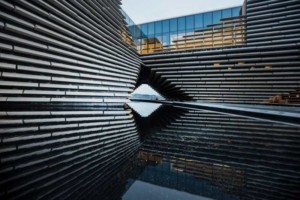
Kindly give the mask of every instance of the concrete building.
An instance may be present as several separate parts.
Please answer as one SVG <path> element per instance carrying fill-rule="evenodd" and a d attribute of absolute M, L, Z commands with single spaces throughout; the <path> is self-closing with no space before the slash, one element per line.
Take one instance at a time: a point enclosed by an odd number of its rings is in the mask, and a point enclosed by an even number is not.
<path fill-rule="evenodd" d="M 0 102 L 41 102 L 54 103 L 61 102 L 106 104 L 111 103 L 124 103 L 134 89 L 141 63 L 138 55 L 129 45 L 131 40 L 128 34 L 123 17 L 120 11 L 120 0 L 106 1 L 18 1 L 0 0 L 0 47 L 1 51 L 0 58 Z"/>
<path fill-rule="evenodd" d="M 68 1 L 38 0 L 0 0 L 0 199 L 106 199 L 119 199 L 125 189 L 127 177 L 121 177 L 124 171 L 132 171 L 130 163 L 123 167 L 140 149 L 143 154 L 140 158 L 159 163 L 165 161 L 163 156 L 173 157 L 164 166 L 172 166 L 167 170 L 155 169 L 150 175 L 144 174 L 141 180 L 151 183 L 159 183 L 163 186 L 180 189 L 185 185 L 184 176 L 178 176 L 176 172 L 183 171 L 195 181 L 196 186 L 185 191 L 206 196 L 206 188 L 215 188 L 223 193 L 229 192 L 228 199 L 239 197 L 246 199 L 296 199 L 300 195 L 297 189 L 299 182 L 299 126 L 293 127 L 298 121 L 294 120 L 291 126 L 262 122 L 250 119 L 205 111 L 159 107 L 148 113 L 150 121 L 140 117 L 128 107 L 124 107 L 134 89 L 143 83 L 148 83 L 168 100 L 247 103 L 272 103 L 295 104 L 300 102 L 300 0 L 246 0 L 242 6 L 137 25 L 120 9 L 121 0 L 73 0 Z M 161 174 L 170 175 L 170 181 L 166 183 Z M 276 120 L 281 116 L 290 119 L 286 113 L 279 113 Z M 299 116 L 296 108 L 293 117 Z M 157 157 L 153 161 L 153 155 L 164 154 Z M 198 186 L 202 186 L 205 190 L 199 191 Z M 148 141 L 140 148 L 146 137 Z"/>
<path fill-rule="evenodd" d="M 14 1 L 2 0 L 0 12 L 1 45 L 0 76 L 0 102 L 38 102 L 55 103 L 60 102 L 112 104 L 123 104 L 135 88 L 140 70 L 147 71 L 146 79 L 137 83 L 147 82 L 168 99 L 196 101 L 250 103 L 299 103 L 300 76 L 299 71 L 299 24 L 299 0 L 268 0 L 264 1 L 246 0 L 243 6 L 169 19 L 140 25 L 135 25 L 125 13 L 119 10 L 120 1 L 71 1 Z M 130 35 L 125 20 L 129 28 Z"/>
<path fill-rule="evenodd" d="M 134 120 L 130 112 L 122 107 L 134 89 L 140 69 L 141 61 L 138 55 L 131 46 L 132 42 L 122 14 L 119 0 L 83 1 L 20 1 L 0 0 L 0 184 L 0 199 L 101 199 L 99 190 L 110 193 L 111 184 L 119 183 L 117 179 L 112 180 L 111 176 L 119 172 L 124 164 L 137 150 L 140 145 L 139 137 Z"/>
<path fill-rule="evenodd" d="M 1 54 L 0 101 L 5 102 L 51 102 L 108 103 L 124 103 L 134 89 L 142 63 L 150 72 L 146 81 L 168 99 L 198 101 L 253 103 L 299 103 L 300 76 L 299 71 L 299 12 L 300 0 L 279 1 L 265 1 L 247 0 L 243 6 L 148 23 L 137 26 L 127 17 L 131 38 L 119 7 L 120 1 L 73 2 L 57 1 L 0 1 Z M 132 49 L 134 44 L 141 57 Z"/>
<path fill-rule="evenodd" d="M 300 23 L 299 16 L 300 1 L 290 0 L 285 1 L 275 0 L 247 0 L 242 7 L 232 8 L 231 15 L 228 9 L 166 20 L 140 25 L 142 33 L 147 29 L 147 34 L 139 34 L 146 38 L 154 36 L 149 35 L 149 29 L 151 29 L 150 33 L 168 29 L 172 28 L 171 21 L 177 21 L 177 27 L 182 26 L 181 30 L 175 30 L 176 36 L 172 41 L 172 34 L 166 33 L 169 39 L 165 39 L 164 33 L 155 35 L 156 39 L 161 41 L 155 49 L 143 42 L 151 40 L 144 39 L 135 43 L 143 43 L 137 49 L 142 53 L 141 57 L 144 65 L 148 70 L 149 84 L 167 98 L 178 100 L 245 103 L 299 103 L 300 74 L 299 49 L 300 42 L 299 27 Z M 199 16 L 205 18 L 202 23 Z M 239 8 L 239 12 L 233 11 Z M 205 24 L 199 28 L 199 24 Z"/>

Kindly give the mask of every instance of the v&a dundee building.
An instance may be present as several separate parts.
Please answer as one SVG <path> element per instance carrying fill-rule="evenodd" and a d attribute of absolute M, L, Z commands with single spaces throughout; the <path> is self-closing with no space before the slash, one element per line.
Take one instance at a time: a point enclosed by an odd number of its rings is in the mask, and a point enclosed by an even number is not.
<path fill-rule="evenodd" d="M 205 199 L 235 200 L 240 199 L 298 199 L 300 195 L 300 47 L 300 0 L 246 0 L 241 6 L 194 14 L 136 25 L 122 9 L 120 0 L 75 0 L 71 1 L 55 0 L 0 0 L 0 199 L 24 199 L 28 200 L 59 199 L 115 200 L 158 199 L 184 200 Z M 131 93 L 142 84 L 148 84 L 162 95 L 165 100 L 154 100 L 130 99 Z"/>

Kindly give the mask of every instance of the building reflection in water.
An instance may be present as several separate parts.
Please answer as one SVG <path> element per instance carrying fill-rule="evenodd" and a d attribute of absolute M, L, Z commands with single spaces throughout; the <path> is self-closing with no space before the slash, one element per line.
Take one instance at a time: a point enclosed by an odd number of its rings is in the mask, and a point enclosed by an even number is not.
<path fill-rule="evenodd" d="M 300 182 L 299 168 L 300 146 L 300 128 L 260 121 L 200 110 L 192 110 L 167 106 L 162 106 L 155 110 L 148 117 L 144 117 L 129 108 L 113 107 L 69 107 L 62 109 L 58 107 L 39 107 L 39 109 L 24 107 L 11 109 L 7 107 L 2 108 L 0 124 L 1 139 L 0 158 L 0 199 L 7 199 L 150 199 L 166 199 L 174 194 L 178 198 L 193 199 L 296 199 L 300 195 L 298 189 Z M 141 192 L 134 188 L 148 188 L 149 190 Z"/>
<path fill-rule="evenodd" d="M 6 109 L 1 110 L 0 115 L 1 131 L 1 145 L 0 156 L 1 160 L 0 181 L 0 199 L 101 199 L 101 195 L 111 197 L 115 194 L 113 190 L 123 189 L 117 185 L 122 183 L 120 178 L 114 176 L 122 171 L 123 166 L 126 161 L 134 155 L 140 144 L 139 138 L 134 120 L 130 110 L 124 110 L 122 107 L 118 108 L 103 108 L 81 107 L 60 109 L 56 107 L 52 108 L 47 107 L 36 109 L 25 107 L 18 111 Z M 125 186 L 126 179 L 123 180 Z"/>
<path fill-rule="evenodd" d="M 150 123 L 142 132 L 149 132 L 148 127 L 153 127 L 157 130 L 147 137 L 140 149 L 139 156 L 140 162 L 144 169 L 137 179 L 142 181 L 199 195 L 215 199 L 297 199 L 300 194 L 298 187 L 300 183 L 299 169 L 300 147 L 300 129 L 296 127 L 244 118 L 200 110 L 185 110 L 181 108 L 161 107 L 162 112 L 156 111 L 155 115 L 148 118 L 139 118 Z M 163 126 L 156 127 L 156 120 L 162 121 L 158 116 L 167 118 L 168 109 L 175 113 L 181 113 Z"/>

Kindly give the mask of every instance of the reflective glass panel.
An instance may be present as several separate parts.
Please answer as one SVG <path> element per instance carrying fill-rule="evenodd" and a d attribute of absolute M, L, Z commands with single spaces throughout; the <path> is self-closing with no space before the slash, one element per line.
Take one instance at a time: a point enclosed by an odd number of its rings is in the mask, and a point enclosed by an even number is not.
<path fill-rule="evenodd" d="M 165 46 L 169 46 L 170 44 L 170 33 L 164 33 L 163 36 L 163 45 Z"/>
<path fill-rule="evenodd" d="M 148 50 L 148 41 L 149 40 L 146 39 L 142 40 L 142 49 L 143 53 L 147 53 L 148 52 L 147 48 Z"/>
<path fill-rule="evenodd" d="M 152 22 L 153 23 L 148 23 L 148 35 L 151 35 L 155 33 L 154 28 L 154 23 Z"/>
<path fill-rule="evenodd" d="M 186 17 L 186 29 L 194 29 L 195 27 L 194 17 L 196 16 L 192 15 L 194 16 L 190 16 Z"/>
<path fill-rule="evenodd" d="M 141 26 L 136 26 L 136 32 L 138 33 L 137 36 L 139 38 L 143 37 L 142 36 Z"/>
<path fill-rule="evenodd" d="M 182 18 L 178 18 L 178 30 L 185 30 L 186 29 L 185 25 L 186 25 L 185 21 L 185 17 L 180 17 Z"/>
<path fill-rule="evenodd" d="M 235 8 L 233 8 L 232 11 L 232 15 L 233 17 L 240 16 L 241 8 L 239 7 Z"/>
<path fill-rule="evenodd" d="M 222 18 L 228 18 L 232 17 L 232 13 L 231 10 L 233 9 L 224 9 L 226 10 L 222 10 Z"/>
<path fill-rule="evenodd" d="M 199 29 L 203 28 L 204 24 L 203 23 L 203 14 L 197 14 L 199 15 L 195 15 L 195 25 L 196 29 Z"/>
<path fill-rule="evenodd" d="M 171 19 L 170 22 L 170 31 L 177 31 L 177 18 L 175 19 Z"/>
<path fill-rule="evenodd" d="M 186 31 L 186 35 L 189 35 L 190 36 L 195 34 L 195 29 L 187 29 Z M 189 41 L 191 39 L 189 36 Z M 192 39 L 193 39 L 193 38 L 192 37 Z"/>
<path fill-rule="evenodd" d="M 185 41 L 184 43 L 186 33 L 185 30 L 180 31 L 179 29 L 178 33 L 177 44 L 177 48 L 180 49 L 185 48 L 186 44 Z"/>
<path fill-rule="evenodd" d="M 129 17 L 128 22 L 129 27 L 130 26 L 134 25 L 134 23 Z"/>
<path fill-rule="evenodd" d="M 212 16 L 213 17 L 212 13 L 205 13 L 204 16 L 204 28 L 208 27 L 207 26 L 212 24 L 213 22 Z"/>
<path fill-rule="evenodd" d="M 178 39 L 182 39 L 180 40 L 184 39 L 185 34 L 186 36 L 186 31 L 184 30 L 180 31 L 178 31 Z"/>
<path fill-rule="evenodd" d="M 174 40 L 175 42 L 177 39 L 177 30 L 176 32 L 171 32 L 170 35 L 171 42 L 170 40 L 171 45 L 175 44 Z"/>
<path fill-rule="evenodd" d="M 141 27 L 142 33 L 145 38 L 148 33 L 148 28 L 147 24 L 142 24 Z"/>
<path fill-rule="evenodd" d="M 163 32 L 166 33 L 170 31 L 170 27 L 169 29 L 170 25 L 170 20 L 166 20 L 164 21 L 163 22 Z"/>
<path fill-rule="evenodd" d="M 160 20 L 159 22 L 155 22 L 155 33 L 158 34 L 162 33 L 162 23 Z"/>
<path fill-rule="evenodd" d="M 213 24 L 217 24 L 221 22 L 220 21 L 222 17 L 222 12 L 220 11 L 216 11 L 214 12 L 213 13 Z"/>
<path fill-rule="evenodd" d="M 162 35 L 160 34 L 158 35 L 156 35 L 155 38 L 155 48 L 161 49 L 163 47 L 162 44 L 163 46 Z"/>
<path fill-rule="evenodd" d="M 154 42 L 155 35 L 149 35 L 148 38 L 148 42 L 149 44 L 153 44 Z"/>

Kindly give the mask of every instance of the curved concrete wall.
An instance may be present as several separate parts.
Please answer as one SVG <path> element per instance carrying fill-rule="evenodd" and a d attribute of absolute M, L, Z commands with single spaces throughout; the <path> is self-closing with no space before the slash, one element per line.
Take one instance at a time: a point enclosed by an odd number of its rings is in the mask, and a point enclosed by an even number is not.
<path fill-rule="evenodd" d="M 24 0 L 18 1 L 0 0 L 0 101 L 5 102 L 81 102 L 112 103 L 125 102 L 135 86 L 140 66 L 140 60 L 136 52 L 124 43 L 124 31 L 125 23 L 119 7 L 120 1 L 116 0 L 110 1 L 30 1 Z"/>

